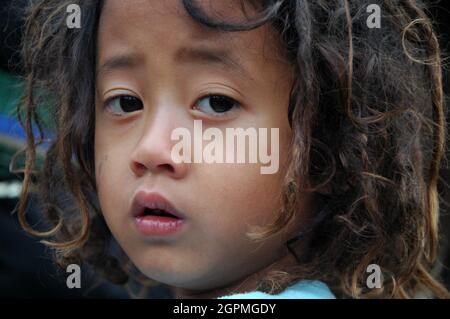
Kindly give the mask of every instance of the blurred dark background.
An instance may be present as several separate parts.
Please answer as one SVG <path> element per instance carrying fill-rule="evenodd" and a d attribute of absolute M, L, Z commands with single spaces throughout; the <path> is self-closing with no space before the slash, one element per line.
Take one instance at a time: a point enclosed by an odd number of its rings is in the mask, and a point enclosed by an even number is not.
<path fill-rule="evenodd" d="M 21 183 L 19 178 L 9 172 L 9 163 L 13 154 L 24 145 L 24 134 L 14 115 L 15 106 L 21 93 L 20 66 L 20 57 L 18 53 L 21 40 L 21 13 L 28 0 L 0 0 L 0 298 L 129 298 L 128 294 L 124 288 L 106 282 L 89 268 L 82 268 L 82 289 L 68 289 L 66 285 L 66 274 L 57 268 L 54 264 L 49 250 L 36 239 L 27 235 L 19 226 L 16 215 L 11 213 L 15 207 Z M 436 267 L 436 273 L 440 274 L 446 285 L 450 290 L 450 271 L 444 265 L 450 266 L 450 190 L 445 186 L 445 182 L 450 182 L 450 169 L 447 167 L 442 170 L 442 182 L 440 188 L 440 193 L 445 200 L 442 206 L 442 215 L 441 228 L 443 232 L 442 239 L 441 259 L 442 263 Z M 433 2 L 433 6 L 429 12 L 436 18 L 436 24 L 444 53 L 450 57 L 450 1 Z M 41 213 L 32 203 L 28 212 L 30 224 L 37 223 L 41 218 Z M 154 291 L 145 297 L 167 298 L 171 296 L 168 291 L 162 289 Z M 450 95 L 449 61 L 444 74 L 444 90 Z"/>

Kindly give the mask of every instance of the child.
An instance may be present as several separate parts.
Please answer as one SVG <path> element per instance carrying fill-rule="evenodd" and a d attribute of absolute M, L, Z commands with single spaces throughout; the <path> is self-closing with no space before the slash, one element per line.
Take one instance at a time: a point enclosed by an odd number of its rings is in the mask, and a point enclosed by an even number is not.
<path fill-rule="evenodd" d="M 172 288 L 176 298 L 260 298 L 413 297 L 422 292 L 437 297 L 449 297 L 447 290 L 429 274 L 437 253 L 439 204 L 437 190 L 438 173 L 444 150 L 445 127 L 439 47 L 430 22 L 420 1 L 233 0 L 107 1 L 79 0 L 80 27 L 69 27 L 72 13 L 65 11 L 75 1 L 40 0 L 29 7 L 23 51 L 27 91 L 18 110 L 29 136 L 23 188 L 18 210 L 22 226 L 36 236 L 52 237 L 44 242 L 55 248 L 60 265 L 87 261 L 113 281 L 125 283 L 129 260 L 147 278 Z M 278 138 L 271 144 L 272 154 L 279 157 L 279 168 L 274 174 L 261 174 L 262 162 L 175 161 L 173 130 L 183 127 L 191 131 L 198 119 L 209 132 L 224 132 L 228 129 L 277 128 Z M 54 116 L 55 133 L 40 174 L 35 174 L 35 145 L 44 137 L 32 135 L 33 122 L 40 126 L 39 113 L 45 104 Z M 54 228 L 45 233 L 37 233 L 25 222 L 26 199 L 36 180 L 39 186 L 40 202 Z M 115 239 L 127 257 L 108 255 L 110 239 Z M 183 157 L 191 158 L 190 150 L 183 150 Z"/>

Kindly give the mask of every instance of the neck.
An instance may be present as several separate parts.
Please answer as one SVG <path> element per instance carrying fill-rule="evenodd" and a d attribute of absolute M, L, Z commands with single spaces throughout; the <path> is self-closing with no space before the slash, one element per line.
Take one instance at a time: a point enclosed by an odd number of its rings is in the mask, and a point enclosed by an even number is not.
<path fill-rule="evenodd" d="M 208 290 L 195 291 L 181 288 L 175 288 L 175 299 L 214 299 L 226 295 L 249 292 L 256 290 L 261 280 L 270 272 L 274 270 L 281 270 L 290 266 L 294 266 L 297 262 L 291 254 L 287 253 L 285 256 L 259 271 L 225 286 Z"/>

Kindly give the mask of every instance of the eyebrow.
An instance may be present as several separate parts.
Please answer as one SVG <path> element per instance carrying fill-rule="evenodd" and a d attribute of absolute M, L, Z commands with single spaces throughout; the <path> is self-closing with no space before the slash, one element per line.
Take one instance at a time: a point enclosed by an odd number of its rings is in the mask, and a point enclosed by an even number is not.
<path fill-rule="evenodd" d="M 182 47 L 175 53 L 175 62 L 185 64 L 196 63 L 202 65 L 206 64 L 223 66 L 240 76 L 248 80 L 254 81 L 254 79 L 246 69 L 230 55 L 229 51 L 220 49 Z M 96 78 L 117 69 L 135 68 L 143 63 L 142 57 L 135 54 L 119 54 L 108 58 L 100 65 L 96 73 Z"/>
<path fill-rule="evenodd" d="M 137 55 L 133 54 L 120 54 L 112 56 L 106 59 L 105 62 L 100 65 L 96 73 L 96 77 L 112 71 L 118 69 L 134 68 L 138 66 L 143 62 L 141 57 Z"/>
<path fill-rule="evenodd" d="M 179 63 L 189 64 L 190 63 L 197 63 L 201 65 L 207 64 L 212 65 L 217 65 L 225 67 L 237 74 L 249 80 L 254 80 L 250 74 L 243 65 L 234 59 L 228 50 L 208 48 L 204 47 L 182 47 L 176 52 L 175 57 L 175 61 Z"/>

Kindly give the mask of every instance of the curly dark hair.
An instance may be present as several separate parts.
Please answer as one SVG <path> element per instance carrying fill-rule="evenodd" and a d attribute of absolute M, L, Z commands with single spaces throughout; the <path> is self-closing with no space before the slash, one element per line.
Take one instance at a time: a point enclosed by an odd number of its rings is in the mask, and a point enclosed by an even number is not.
<path fill-rule="evenodd" d="M 310 278 L 325 281 L 338 296 L 358 298 L 377 297 L 410 298 L 422 292 L 444 299 L 450 294 L 430 273 L 437 256 L 440 197 L 437 188 L 441 163 L 445 148 L 446 127 L 442 81 L 442 58 L 438 40 L 423 2 L 412 0 L 326 0 L 279 0 L 241 1 L 243 13 L 249 4 L 257 12 L 239 22 L 216 16 L 194 0 L 182 0 L 185 9 L 199 24 L 225 32 L 237 32 L 257 28 L 268 23 L 279 33 L 297 75 L 289 109 L 289 117 L 293 133 L 290 149 L 290 159 L 283 190 L 283 207 L 274 223 L 249 235 L 254 240 L 262 240 L 280 231 L 292 220 L 298 210 L 300 193 L 309 192 L 322 201 L 325 207 L 307 232 L 298 235 L 309 237 L 307 251 L 298 258 L 298 266 L 269 274 L 261 283 L 259 289 L 273 294 L 300 279 Z M 126 283 L 128 275 L 116 258 L 107 253 L 111 237 L 97 202 L 94 160 L 94 110 L 96 30 L 103 3 L 95 0 L 39 0 L 32 2 L 27 12 L 23 50 L 23 61 L 26 74 L 26 90 L 18 109 L 19 117 L 27 132 L 27 142 L 23 189 L 18 206 L 18 215 L 22 226 L 32 234 L 50 238 L 44 242 L 54 248 L 60 265 L 82 260 L 92 264 L 113 282 Z M 38 200 L 54 228 L 42 234 L 29 226 L 25 218 L 27 196 L 37 184 Z M 50 111 L 55 132 L 42 167 L 36 168 L 36 148 L 46 137 L 33 135 L 32 125 L 41 126 L 40 107 Z M 82 28 L 76 29 L 65 28 L 66 8 L 69 3 L 78 3 L 83 11 Z M 370 263 L 380 265 L 383 275 L 383 288 L 370 290 L 366 287 L 367 267 Z M 369 4 L 378 4 L 382 11 L 381 29 L 372 29 L 366 26 Z"/>

